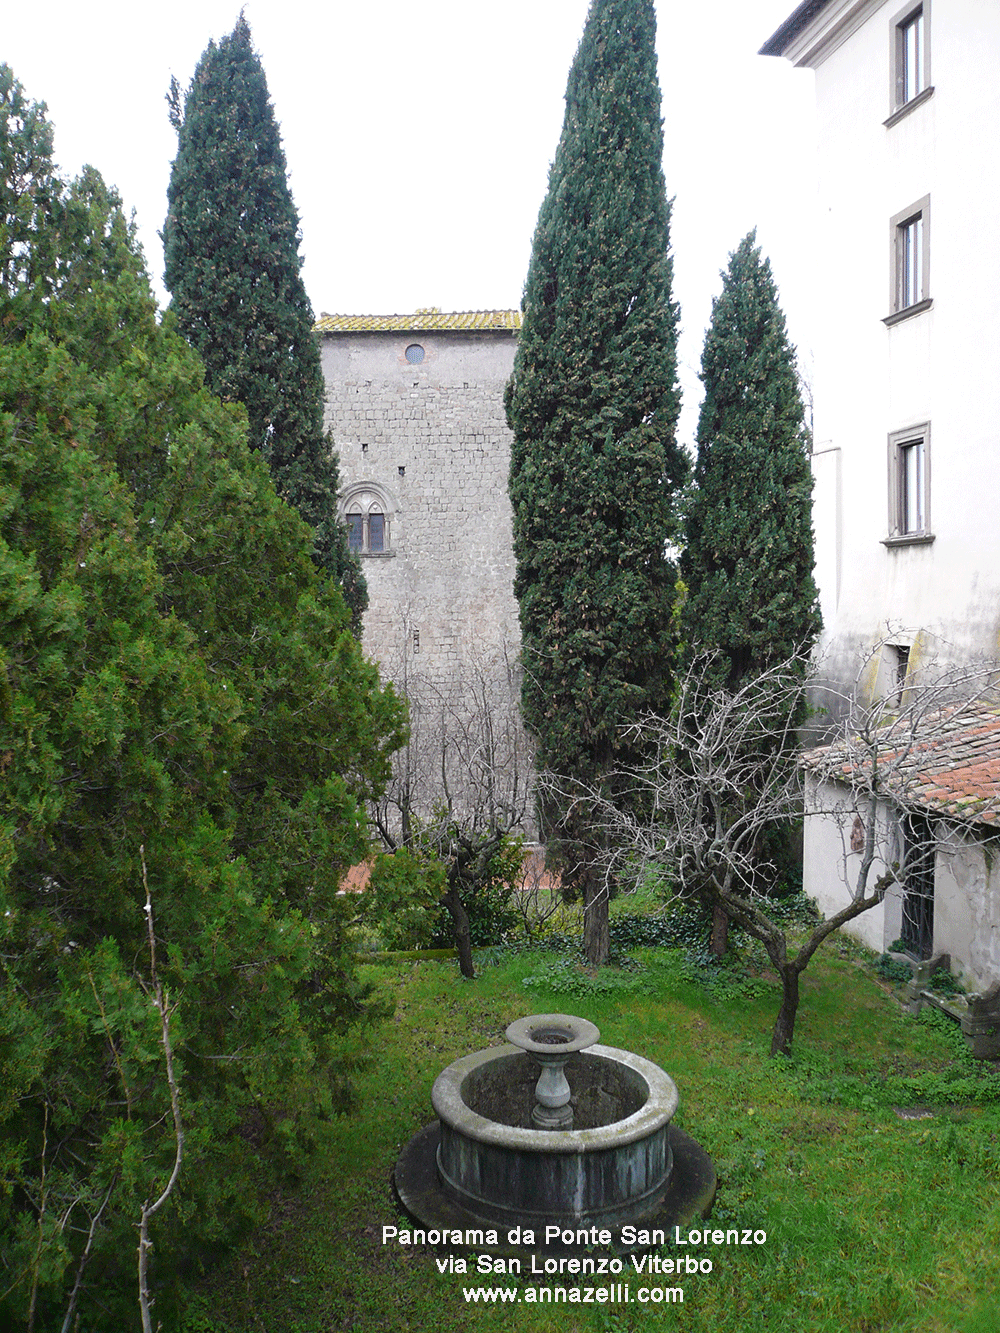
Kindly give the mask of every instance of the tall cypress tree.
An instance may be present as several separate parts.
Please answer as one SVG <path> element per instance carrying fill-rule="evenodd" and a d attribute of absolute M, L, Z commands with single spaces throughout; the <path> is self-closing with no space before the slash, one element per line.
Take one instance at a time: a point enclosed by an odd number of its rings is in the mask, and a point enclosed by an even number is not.
<path fill-rule="evenodd" d="M 809 439 L 791 344 L 768 261 L 762 258 L 752 231 L 731 256 L 703 348 L 702 373 L 705 395 L 699 418 L 694 496 L 688 510 L 681 570 L 688 589 L 682 615 L 684 650 L 689 663 L 704 652 L 716 655 L 706 668 L 718 686 L 734 691 L 754 676 L 797 655 L 805 676 L 806 654 L 819 634 L 820 620 L 814 569 Z M 766 890 L 791 860 L 788 829 L 776 826 L 763 835 L 756 852 L 758 887 Z M 712 952 L 720 956 L 726 949 L 729 919 L 720 904 L 713 905 Z M 793 746 L 791 729 L 783 741 L 775 738 L 773 716 L 770 733 L 760 737 L 761 754 Z M 786 719 L 792 728 L 804 720 L 797 700 Z"/>
<path fill-rule="evenodd" d="M 697 433 L 696 489 L 686 520 L 686 540 L 680 568 L 689 590 L 682 620 L 688 652 L 715 651 L 720 684 L 730 687 L 812 645 L 820 629 L 814 566 L 809 445 L 795 363 L 768 260 L 762 258 L 752 231 L 731 256 L 704 345 L 701 377 L 706 388 Z"/>
<path fill-rule="evenodd" d="M 525 675 L 522 701 L 525 720 L 537 738 L 540 766 L 580 782 L 601 786 L 621 754 L 620 727 L 645 709 L 663 705 L 669 685 L 668 630 L 675 572 L 666 547 L 675 533 L 674 499 L 687 470 L 675 437 L 679 400 L 676 370 L 677 306 L 672 302 L 668 204 L 662 170 L 663 147 L 652 0 L 594 0 L 568 80 L 564 124 L 536 230 L 523 300 L 524 320 L 505 406 L 514 436 L 510 480 Z M 592 833 L 579 808 L 542 811 L 551 843 L 561 813 L 563 879 L 583 896 L 585 949 L 595 964 L 607 955 L 607 895 L 592 860 Z"/>
<path fill-rule="evenodd" d="M 165 278 L 180 331 L 203 357 L 208 385 L 222 398 L 242 402 L 248 411 L 251 445 L 264 451 L 280 493 L 314 530 L 314 559 L 340 582 L 357 624 L 368 599 L 358 560 L 350 554 L 336 512 L 339 475 L 331 440 L 323 428 L 324 385 L 312 311 L 300 274 L 298 217 L 288 188 L 285 159 L 262 65 L 252 45 L 250 27 L 241 13 L 233 32 L 204 51 L 181 109 L 180 89 L 174 79 L 168 99 L 179 142 L 168 191 L 169 212 L 164 226 Z"/>

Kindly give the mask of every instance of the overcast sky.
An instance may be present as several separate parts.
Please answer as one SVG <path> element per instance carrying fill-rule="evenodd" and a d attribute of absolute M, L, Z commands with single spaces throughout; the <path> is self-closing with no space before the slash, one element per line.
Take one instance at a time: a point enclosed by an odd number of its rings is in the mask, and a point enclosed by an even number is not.
<path fill-rule="evenodd" d="M 515 307 L 520 301 L 535 223 L 561 127 L 566 78 L 585 20 L 589 0 L 324 0 L 247 0 L 244 9 L 267 75 L 301 221 L 305 284 L 316 313 L 395 313 L 430 305 L 453 310 Z M 682 322 L 683 439 L 693 435 L 701 342 L 728 255 L 752 226 L 771 260 L 792 334 L 809 369 L 809 239 L 814 202 L 812 74 L 755 52 L 795 7 L 795 0 L 657 0 L 659 74 L 663 97 L 666 183 L 675 201 L 672 242 Z M 186 88 L 206 43 L 231 31 L 239 11 L 238 0 L 177 0 L 168 7 L 139 2 L 43 0 L 37 5 L 8 6 L 0 35 L 0 53 L 33 99 L 46 101 L 54 124 L 57 162 L 67 175 L 92 162 L 135 211 L 150 271 L 163 303 L 161 229 L 166 209 L 166 189 L 176 144 L 164 97 L 172 74 Z"/>

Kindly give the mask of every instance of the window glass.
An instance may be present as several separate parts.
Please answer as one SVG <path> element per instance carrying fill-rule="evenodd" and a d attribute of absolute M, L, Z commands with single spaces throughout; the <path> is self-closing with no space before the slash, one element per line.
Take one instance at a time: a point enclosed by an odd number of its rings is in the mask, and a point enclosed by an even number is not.
<path fill-rule="evenodd" d="M 923 68 L 924 64 L 923 41 L 923 28 L 924 18 L 922 10 L 918 10 L 911 18 L 900 27 L 902 95 L 900 100 L 904 105 L 922 92 L 924 87 Z"/>
<path fill-rule="evenodd" d="M 380 512 L 374 510 L 369 513 L 369 550 L 373 552 L 380 552 L 384 550 L 384 515 Z"/>
<path fill-rule="evenodd" d="M 901 530 L 903 534 L 921 533 L 924 529 L 923 499 L 924 495 L 924 456 L 923 439 L 903 443 L 900 447 L 900 474 L 901 496 L 900 510 Z"/>
<path fill-rule="evenodd" d="M 923 218 L 919 215 L 911 219 L 900 228 L 901 236 L 901 281 L 900 308 L 905 308 L 922 300 L 922 286 Z"/>
<path fill-rule="evenodd" d="M 360 552 L 363 548 L 363 516 L 359 513 L 349 513 L 346 517 L 348 528 L 348 539 L 349 549 L 353 552 Z"/>

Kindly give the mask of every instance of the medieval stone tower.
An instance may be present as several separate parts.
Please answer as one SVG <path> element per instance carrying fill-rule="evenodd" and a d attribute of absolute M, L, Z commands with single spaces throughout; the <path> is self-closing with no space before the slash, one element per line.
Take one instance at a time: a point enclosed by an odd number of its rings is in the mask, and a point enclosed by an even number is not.
<path fill-rule="evenodd" d="M 327 422 L 339 453 L 342 516 L 348 524 L 351 546 L 360 554 L 370 596 L 363 630 L 365 650 L 397 681 L 412 667 L 443 685 L 459 666 L 501 649 L 516 652 L 519 636 L 507 484 L 511 437 L 504 418 L 503 388 L 511 373 L 520 314 L 514 311 L 444 313 L 432 308 L 406 316 L 323 316 L 318 322 L 327 395 Z"/>
<path fill-rule="evenodd" d="M 327 422 L 339 454 L 342 517 L 348 526 L 350 543 L 360 556 L 369 591 L 369 607 L 363 621 L 363 646 L 410 700 L 411 740 L 404 763 L 415 767 L 414 784 L 429 794 L 415 805 L 440 804 L 443 745 L 449 746 L 448 798 L 477 804 L 486 788 L 492 801 L 502 778 L 505 806 L 522 805 L 521 828 L 533 824 L 523 786 L 531 760 L 519 717 L 518 610 L 513 591 L 512 513 L 507 491 L 511 441 L 503 406 L 503 391 L 512 371 L 520 313 L 512 310 L 456 313 L 428 309 L 404 316 L 324 316 L 317 322 L 326 384 Z"/>

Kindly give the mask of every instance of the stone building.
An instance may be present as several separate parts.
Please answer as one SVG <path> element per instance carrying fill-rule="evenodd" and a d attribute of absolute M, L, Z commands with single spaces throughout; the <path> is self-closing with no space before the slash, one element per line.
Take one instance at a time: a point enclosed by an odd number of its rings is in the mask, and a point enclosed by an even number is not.
<path fill-rule="evenodd" d="M 370 604 L 363 621 L 363 648 L 410 699 L 413 737 L 403 762 L 416 770 L 417 805 L 440 802 L 440 746 L 450 746 L 453 786 L 463 785 L 466 805 L 483 794 L 469 789 L 470 772 L 494 800 L 502 777 L 504 809 L 524 808 L 519 826 L 531 831 L 525 784 L 531 770 L 518 710 L 520 684 L 517 665 L 520 632 L 513 586 L 512 514 L 507 488 L 512 436 L 506 424 L 502 395 L 512 369 L 521 312 L 510 310 L 450 313 L 425 308 L 410 315 L 368 316 L 323 315 L 317 322 L 326 387 L 326 422 L 338 449 L 341 484 L 340 509 L 367 580 Z"/>
<path fill-rule="evenodd" d="M 817 319 L 814 464 L 817 573 L 824 624 L 822 659 L 829 719 L 847 695 L 906 714 L 936 669 L 997 659 L 1000 640 L 1000 378 L 997 372 L 1000 313 L 1000 253 L 991 231 L 1000 209 L 1000 175 L 986 166 L 985 148 L 1000 137 L 1000 108 L 995 89 L 1000 57 L 1000 4 L 989 0 L 803 0 L 761 50 L 815 71 L 818 135 L 819 215 L 810 234 Z M 919 828 L 927 854 L 907 858 L 915 870 L 853 928 L 871 945 L 883 949 L 899 935 L 917 955 L 948 951 L 956 969 L 981 986 L 1000 976 L 996 814 L 1000 806 L 1000 728 L 983 723 L 939 751 L 940 763 L 926 769 L 933 781 L 900 791 L 881 859 L 894 865 Z M 842 820 L 821 811 L 831 800 L 814 798 L 805 829 L 804 885 L 828 914 L 840 907 L 861 853 L 843 833 L 851 828 L 850 791 L 841 787 Z"/>
<path fill-rule="evenodd" d="M 458 667 L 503 649 L 516 653 L 519 637 L 517 606 L 513 593 L 512 517 L 507 491 L 511 437 L 504 415 L 503 391 L 512 369 L 520 314 L 517 310 L 451 313 L 431 309 L 404 316 L 324 316 L 318 321 L 327 399 L 327 420 L 339 453 L 342 515 L 350 527 L 350 544 L 360 554 L 370 596 L 363 628 L 365 650 L 396 680 L 409 668 L 444 683 Z"/>

